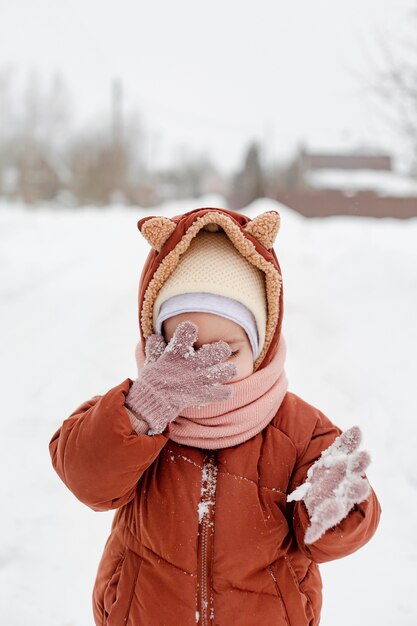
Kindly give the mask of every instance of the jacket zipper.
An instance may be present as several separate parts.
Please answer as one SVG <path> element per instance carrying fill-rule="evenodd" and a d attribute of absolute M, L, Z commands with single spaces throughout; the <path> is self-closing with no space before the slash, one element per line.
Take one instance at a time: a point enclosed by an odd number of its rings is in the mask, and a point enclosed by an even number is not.
<path fill-rule="evenodd" d="M 207 626 L 213 622 L 214 616 L 213 597 L 211 589 L 211 558 L 214 528 L 214 514 L 217 472 L 216 453 L 212 451 L 208 451 L 204 458 L 202 473 L 201 494 L 200 500 L 198 505 L 199 525 L 199 548 L 198 553 L 199 559 L 199 594 L 197 608 L 197 617 L 196 621 L 202 626 Z"/>
<path fill-rule="evenodd" d="M 283 600 L 281 591 L 278 584 L 275 574 L 271 565 L 268 568 L 272 579 L 274 583 L 277 595 L 278 598 L 281 604 L 282 608 L 284 612 L 286 622 L 288 626 L 290 626 L 290 622 L 288 612 L 285 604 Z"/>

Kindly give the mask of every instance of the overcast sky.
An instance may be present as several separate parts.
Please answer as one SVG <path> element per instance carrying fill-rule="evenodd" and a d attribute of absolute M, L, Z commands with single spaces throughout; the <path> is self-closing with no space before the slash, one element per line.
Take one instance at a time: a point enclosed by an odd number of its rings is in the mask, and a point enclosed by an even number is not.
<path fill-rule="evenodd" d="M 178 157 L 180 145 L 188 145 L 196 154 L 206 152 L 221 166 L 232 170 L 240 164 L 244 147 L 253 138 L 262 142 L 267 160 L 291 154 L 301 140 L 314 149 L 336 148 L 366 142 L 385 148 L 394 147 L 393 138 L 382 131 L 370 99 L 365 95 L 361 75 L 367 76 L 370 58 L 375 55 L 375 34 L 384 33 L 392 39 L 401 36 L 409 20 L 408 12 L 417 0 L 259 0 L 255 1 L 213 0 L 204 3 L 197 0 L 135 0 L 0 0 L 0 68 L 13 67 L 22 83 L 28 71 L 36 68 L 46 82 L 57 69 L 66 78 L 72 97 L 73 118 L 78 123 L 89 123 L 108 112 L 111 79 L 121 78 L 124 90 L 124 110 L 137 110 L 148 137 L 148 156 L 159 163 Z"/>

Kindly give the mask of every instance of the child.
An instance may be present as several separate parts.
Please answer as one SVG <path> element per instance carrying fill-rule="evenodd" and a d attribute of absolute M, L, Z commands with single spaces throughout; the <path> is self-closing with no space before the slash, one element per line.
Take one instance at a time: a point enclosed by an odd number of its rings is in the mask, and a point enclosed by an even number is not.
<path fill-rule="evenodd" d="M 96 626 L 234 626 L 314 626 L 319 624 L 322 598 L 318 564 L 350 554 L 368 542 L 378 527 L 381 508 L 364 472 L 370 460 L 367 452 L 359 451 L 360 429 L 354 426 L 343 433 L 319 410 L 289 391 L 284 367 L 286 347 L 282 332 L 283 294 L 280 266 L 272 246 L 279 229 L 279 213 L 270 211 L 252 219 L 227 209 L 201 208 L 172 218 L 144 217 L 137 226 L 152 247 L 143 269 L 139 286 L 139 342 L 136 349 L 139 375 L 135 382 L 128 378 L 104 394 L 82 404 L 66 419 L 49 444 L 54 469 L 77 498 L 96 511 L 117 509 L 98 569 L 93 592 L 93 609 Z"/>

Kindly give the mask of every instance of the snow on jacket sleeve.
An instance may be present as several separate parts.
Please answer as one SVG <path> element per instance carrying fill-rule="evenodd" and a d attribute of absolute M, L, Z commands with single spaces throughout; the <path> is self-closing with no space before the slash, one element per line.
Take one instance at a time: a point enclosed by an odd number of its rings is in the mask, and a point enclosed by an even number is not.
<path fill-rule="evenodd" d="M 304 502 L 302 500 L 289 504 L 292 514 L 293 528 L 297 542 L 301 550 L 313 561 L 320 563 L 344 557 L 354 552 L 367 543 L 375 533 L 380 519 L 381 508 L 373 488 L 368 499 L 354 506 L 346 517 L 338 524 L 325 532 L 323 536 L 314 543 L 306 545 L 304 541 L 305 532 L 310 525 L 310 519 Z M 343 432 L 317 409 L 314 409 L 316 421 L 313 433 L 303 445 L 299 446 L 299 454 L 289 487 L 288 493 L 292 493 L 295 488 L 305 482 L 308 469 L 333 442 Z"/>
<path fill-rule="evenodd" d="M 132 381 L 128 378 L 102 396 L 95 396 L 78 407 L 64 422 L 51 439 L 49 446 L 53 467 L 66 485 L 79 500 L 94 510 L 103 511 L 118 508 L 131 500 L 135 494 L 137 483 L 143 473 L 154 461 L 169 438 L 162 434 L 151 436 L 138 434 L 133 430 L 124 402 Z"/>

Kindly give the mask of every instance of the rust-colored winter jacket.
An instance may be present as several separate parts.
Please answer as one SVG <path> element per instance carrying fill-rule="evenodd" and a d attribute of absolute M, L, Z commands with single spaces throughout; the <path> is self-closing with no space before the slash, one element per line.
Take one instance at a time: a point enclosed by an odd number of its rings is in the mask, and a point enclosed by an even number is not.
<path fill-rule="evenodd" d="M 354 507 L 345 519 L 312 544 L 306 546 L 303 541 L 309 518 L 303 501 L 286 503 L 286 495 L 304 482 L 308 468 L 341 432 L 322 412 L 293 393 L 287 392 L 277 414 L 263 431 L 242 444 L 213 451 L 178 444 L 169 438 L 169 426 L 163 434 L 154 436 L 138 435 L 132 428 L 124 403 L 132 381 L 128 378 L 101 396 L 95 396 L 77 408 L 54 435 L 49 445 L 54 469 L 78 499 L 97 512 L 117 508 L 99 567 L 93 593 L 95 626 L 314 626 L 319 623 L 321 607 L 321 581 L 318 564 L 350 554 L 368 542 L 377 528 L 381 510 L 374 491 L 366 501 Z M 208 212 L 219 215 L 222 228 L 229 222 L 250 241 L 262 257 L 280 272 L 275 252 L 267 244 L 261 228 L 248 228 L 249 218 L 229 210 L 204 208 L 192 211 L 162 224 L 160 235 L 143 268 L 139 290 L 140 333 L 143 340 L 152 332 L 142 308 L 147 288 L 161 263 Z M 282 287 L 279 291 L 278 317 L 266 344 L 259 367 L 266 365 L 275 353 L 282 327 Z M 202 506 L 208 513 L 199 522 Z M 138 222 L 140 229 L 150 217 Z"/>

